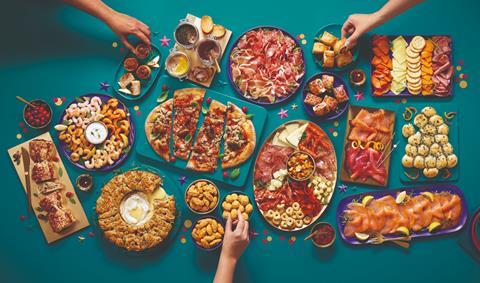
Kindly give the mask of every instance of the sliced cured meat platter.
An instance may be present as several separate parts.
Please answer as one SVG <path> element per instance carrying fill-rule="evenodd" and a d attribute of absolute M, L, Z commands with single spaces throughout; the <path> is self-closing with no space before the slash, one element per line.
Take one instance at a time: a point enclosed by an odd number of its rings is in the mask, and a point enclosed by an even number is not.
<path fill-rule="evenodd" d="M 329 137 L 317 124 L 304 120 L 292 120 L 280 126 L 269 135 L 259 151 L 255 164 L 253 176 L 253 185 L 255 200 L 257 207 L 264 218 L 271 226 L 283 231 L 296 231 L 304 229 L 314 223 L 323 213 L 327 207 L 334 193 L 337 176 L 337 161 L 333 145 Z M 307 164 L 315 164 L 313 168 Z M 302 175 L 300 180 L 297 174 Z"/>
<path fill-rule="evenodd" d="M 460 200 L 459 205 L 461 205 L 461 212 L 456 222 L 452 226 L 445 229 L 441 228 L 435 231 L 429 232 L 428 229 L 422 229 L 416 232 L 411 232 L 411 238 L 431 237 L 449 234 L 461 230 L 464 226 L 467 220 L 468 210 L 465 198 L 461 189 L 455 185 L 445 184 L 439 184 L 435 185 L 423 186 L 400 188 L 402 189 L 380 191 L 375 191 L 349 196 L 341 200 L 337 208 L 336 216 L 338 231 L 343 240 L 349 244 L 356 245 L 369 244 L 368 240 L 361 241 L 355 236 L 347 237 L 345 234 L 346 219 L 345 212 L 349 209 L 348 206 L 355 202 L 359 205 L 362 205 L 362 199 L 367 196 L 372 196 L 374 200 L 389 196 L 396 198 L 399 193 L 405 191 L 407 196 L 413 197 L 422 195 L 426 193 L 436 194 L 437 193 L 445 193 L 458 196 Z M 385 239 L 391 238 L 400 236 L 397 232 L 396 234 L 384 235 Z"/>
<path fill-rule="evenodd" d="M 218 168 L 212 173 L 195 172 L 186 168 L 187 162 L 178 158 L 173 162 L 167 162 L 158 155 L 152 148 L 148 141 L 144 132 L 138 135 L 138 144 L 136 151 L 139 156 L 141 161 L 153 166 L 160 166 L 177 171 L 181 174 L 187 170 L 190 178 L 194 179 L 205 178 L 220 182 L 227 185 L 239 188 L 244 186 L 256 153 L 256 148 L 251 157 L 237 167 L 226 170 L 230 176 L 224 178 L 220 162 Z M 192 138 L 195 142 L 198 131 L 204 120 L 205 114 L 209 107 L 206 102 L 207 99 L 215 100 L 226 105 L 228 101 L 234 104 L 241 108 L 246 107 L 247 114 L 252 114 L 251 120 L 255 128 L 257 142 L 263 131 L 267 115 L 266 109 L 242 100 L 213 91 L 207 89 L 203 101 L 202 108 L 202 112 L 198 121 L 196 133 Z M 181 82 L 173 77 L 167 76 L 160 76 L 158 83 L 159 87 L 165 86 L 168 87 L 168 99 L 172 98 L 174 90 L 187 88 L 191 87 L 195 88 L 196 86 L 190 83 Z M 146 105 L 152 105 L 150 109 L 146 109 L 139 114 L 136 118 L 140 123 L 144 123 L 149 113 L 157 104 L 157 97 L 152 96 L 146 99 Z M 230 178 L 232 171 L 238 168 L 239 172 L 238 177 Z M 220 153 L 224 153 L 223 142 L 222 140 Z"/>
<path fill-rule="evenodd" d="M 347 118 L 346 132 L 342 157 L 340 175 L 340 179 L 345 182 L 376 186 L 387 186 L 388 182 L 390 162 L 390 154 L 394 141 L 392 141 L 395 124 L 395 112 L 388 110 L 376 108 L 355 106 L 350 106 Z M 385 161 L 381 162 L 382 158 Z"/>
<path fill-rule="evenodd" d="M 227 66 L 228 77 L 232 86 L 240 97 L 256 104 L 263 105 L 271 105 L 278 104 L 288 99 L 298 91 L 304 79 L 306 68 L 305 60 L 303 51 L 297 40 L 289 33 L 279 28 L 270 26 L 261 26 L 250 29 L 243 34 L 235 41 L 229 54 Z M 258 50 L 266 50 L 266 53 Z M 252 56 L 248 54 L 256 53 Z"/>
<path fill-rule="evenodd" d="M 448 97 L 453 95 L 453 78 L 454 74 L 453 47 L 453 41 L 449 35 L 372 35 L 371 74 L 372 95 L 379 97 L 426 97 L 433 98 Z"/>

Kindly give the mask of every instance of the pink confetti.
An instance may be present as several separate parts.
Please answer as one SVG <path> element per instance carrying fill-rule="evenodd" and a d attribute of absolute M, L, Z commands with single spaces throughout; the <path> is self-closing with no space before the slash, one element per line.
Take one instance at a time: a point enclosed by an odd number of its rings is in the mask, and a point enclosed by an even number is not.
<path fill-rule="evenodd" d="M 364 93 L 361 91 L 357 91 L 355 95 L 354 94 L 356 101 L 360 101 L 364 99 Z"/>
<path fill-rule="evenodd" d="M 165 35 L 160 39 L 161 45 L 162 46 L 166 46 L 168 47 L 170 42 L 170 38 L 169 40 Z"/>
<path fill-rule="evenodd" d="M 28 128 L 23 128 L 23 132 L 25 133 L 28 133 Z"/>
<path fill-rule="evenodd" d="M 294 241 L 290 239 L 288 242 L 291 246 L 292 245 L 294 244 Z"/>
<path fill-rule="evenodd" d="M 20 127 L 24 127 L 25 125 L 25 123 L 24 122 L 20 122 L 19 125 Z"/>
<path fill-rule="evenodd" d="M 268 240 L 267 242 L 267 239 L 262 239 L 262 243 L 265 244 L 267 244 Z"/>
<path fill-rule="evenodd" d="M 455 82 L 458 83 L 459 83 L 461 79 L 459 77 L 455 77 Z"/>
<path fill-rule="evenodd" d="M 268 230 L 265 229 L 263 232 L 264 235 L 268 235 L 269 234 Z"/>
<path fill-rule="evenodd" d="M 282 107 L 279 113 L 278 111 L 278 114 L 280 118 L 281 119 L 288 118 L 288 109 L 284 109 Z"/>
<path fill-rule="evenodd" d="M 126 48 L 122 47 L 119 49 L 121 53 L 125 53 L 125 49 Z"/>
<path fill-rule="evenodd" d="M 282 234 L 279 238 L 279 239 L 283 241 L 285 238 Z"/>
<path fill-rule="evenodd" d="M 67 99 L 66 98 L 65 96 L 62 96 L 61 99 L 63 102 Z"/>
<path fill-rule="evenodd" d="M 54 97 L 53 100 L 54 103 L 57 103 L 58 98 L 56 97 Z"/>
<path fill-rule="evenodd" d="M 95 232 L 89 232 L 88 235 L 90 238 L 93 238 L 95 234 L 93 233 Z"/>
<path fill-rule="evenodd" d="M 330 128 L 328 129 L 330 133 L 333 133 L 334 131 L 334 129 L 332 128 Z"/>
<path fill-rule="evenodd" d="M 26 220 L 26 216 L 25 215 L 21 215 L 20 218 L 21 222 L 22 221 Z"/>
<path fill-rule="evenodd" d="M 136 111 L 136 115 L 139 116 L 141 115 L 141 111 Z"/>
<path fill-rule="evenodd" d="M 466 79 L 469 77 L 467 76 L 469 75 L 465 74 L 463 75 L 463 79 L 467 80 Z"/>
<path fill-rule="evenodd" d="M 461 67 L 462 66 L 464 65 L 464 60 L 459 60 L 458 63 Z"/>
<path fill-rule="evenodd" d="M 401 102 L 401 100 L 396 100 L 395 102 L 396 104 L 400 104 Z"/>
<path fill-rule="evenodd" d="M 183 228 L 183 231 L 184 233 L 187 232 L 187 228 Z"/>

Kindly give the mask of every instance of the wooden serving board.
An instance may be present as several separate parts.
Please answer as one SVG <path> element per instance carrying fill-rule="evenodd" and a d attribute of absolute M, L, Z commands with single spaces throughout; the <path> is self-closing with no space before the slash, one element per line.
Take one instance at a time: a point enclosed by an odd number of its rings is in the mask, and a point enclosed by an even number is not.
<path fill-rule="evenodd" d="M 244 187 L 252 164 L 255 159 L 255 155 L 259 147 L 258 143 L 262 134 L 267 117 L 267 111 L 261 107 L 242 100 L 213 91 L 207 89 L 202 105 L 203 108 L 208 109 L 206 102 L 207 98 L 218 101 L 226 105 L 228 101 L 240 107 L 247 107 L 249 114 L 253 114 L 252 121 L 254 125 L 256 134 L 256 147 L 254 152 L 247 161 L 234 168 L 228 169 L 225 171 L 231 173 L 235 168 L 239 168 L 240 172 L 237 178 L 223 177 L 223 172 L 221 168 L 221 162 L 219 159 L 218 168 L 212 173 L 205 173 L 192 171 L 186 168 L 187 161 L 178 159 L 174 162 L 167 162 L 160 157 L 152 148 L 148 141 L 144 130 L 137 134 L 137 143 L 136 151 L 141 161 L 153 166 L 161 166 L 176 170 L 183 175 L 191 176 L 194 178 L 205 178 L 220 182 L 229 186 L 237 188 Z M 162 76 L 159 80 L 159 85 L 166 85 L 169 91 L 168 98 L 172 98 L 175 90 L 179 89 L 195 87 L 194 85 L 180 81 L 172 77 L 166 76 Z M 156 101 L 157 97 L 150 96 L 146 98 L 146 105 L 151 105 L 150 108 L 145 108 L 137 118 L 142 126 L 151 110 L 158 105 Z M 205 114 L 201 113 L 197 126 L 197 131 L 203 123 Z M 222 153 L 224 140 L 222 138 L 220 153 Z M 196 138 L 196 134 L 193 138 L 195 144 Z"/>
<path fill-rule="evenodd" d="M 188 57 L 190 61 L 191 67 L 190 65 L 191 70 L 198 66 L 203 66 L 199 57 L 197 56 L 196 49 L 194 48 L 188 50 L 183 48 L 183 47 L 176 43 L 174 47 L 179 51 L 184 52 Z M 202 32 L 201 25 L 201 18 L 195 16 L 191 14 L 187 14 L 185 19 L 189 22 L 194 24 L 197 28 L 199 32 L 199 41 L 207 37 L 207 35 Z M 217 40 L 221 47 L 222 51 L 220 56 L 219 63 L 225 52 L 232 33 L 230 30 L 226 29 L 226 33 L 222 38 Z M 217 71 L 215 70 L 214 74 L 208 80 L 204 82 L 200 82 L 196 80 L 190 73 L 188 76 L 188 80 L 205 87 L 210 87 L 216 75 Z"/>
<path fill-rule="evenodd" d="M 386 180 L 385 184 L 380 184 L 369 177 L 365 182 L 359 180 L 353 180 L 348 172 L 345 167 L 345 163 L 346 147 L 349 141 L 348 138 L 351 128 L 349 121 L 351 121 L 359 112 L 362 109 L 369 110 L 367 111 L 372 112 L 376 110 L 380 110 L 380 108 L 375 108 L 359 106 L 350 106 L 347 118 L 347 122 L 346 129 L 342 158 L 340 165 L 340 179 L 345 182 L 354 183 L 365 185 L 385 187 L 388 185 L 389 174 L 390 170 L 390 166 L 391 154 L 384 162 L 386 170 Z M 395 111 L 384 109 L 389 116 L 393 117 L 393 122 L 390 129 L 393 135 L 395 127 Z M 396 140 L 393 140 L 384 150 L 387 155 L 392 149 L 392 147 Z"/>
<path fill-rule="evenodd" d="M 75 192 L 74 188 L 62 161 L 58 155 L 58 151 L 55 147 L 57 157 L 59 161 L 57 163 L 59 177 L 56 181 L 65 185 L 65 189 L 61 191 L 63 206 L 71 210 L 76 220 L 76 222 L 70 227 L 59 233 L 53 231 L 47 220 L 40 219 L 38 214 L 47 214 L 41 211 L 39 203 L 43 196 L 38 189 L 38 184 L 31 179 L 31 201 L 33 210 L 38 220 L 47 242 L 49 244 L 84 228 L 89 226 L 89 222 L 78 197 Z M 9 149 L 8 153 L 16 170 L 23 187 L 26 193 L 25 172 L 21 155 L 22 147 L 28 150 L 29 148 L 29 142 L 35 139 L 42 139 L 53 142 L 52 138 L 49 131 L 30 140 Z M 20 156 L 18 163 L 15 161 L 14 156 L 18 152 Z M 73 194 L 72 198 L 68 199 L 66 196 L 67 191 Z M 34 163 L 31 159 L 29 174 L 33 167 Z"/>

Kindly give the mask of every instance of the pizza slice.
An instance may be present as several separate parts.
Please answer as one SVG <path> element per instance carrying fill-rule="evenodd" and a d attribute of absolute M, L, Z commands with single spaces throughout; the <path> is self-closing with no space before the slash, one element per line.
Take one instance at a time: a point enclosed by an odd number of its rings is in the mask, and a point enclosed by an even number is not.
<path fill-rule="evenodd" d="M 173 130 L 173 136 L 174 156 L 184 160 L 188 160 L 193 142 L 193 137 L 195 133 L 201 109 L 201 107 L 205 93 L 205 89 L 197 88 L 187 88 L 176 90 L 174 94 L 173 104 L 175 115 L 174 113 Z"/>
<path fill-rule="evenodd" d="M 229 102 L 227 109 L 227 114 L 224 138 L 224 155 L 222 159 L 222 168 L 225 169 L 237 166 L 245 161 L 253 154 L 256 143 L 256 138 L 255 129 L 253 123 L 239 107 Z"/>
<path fill-rule="evenodd" d="M 196 141 L 191 154 L 190 159 L 187 164 L 187 168 L 201 172 L 213 172 L 217 167 L 220 148 L 220 143 L 222 138 L 227 106 L 215 100 L 212 100 L 208 113 L 205 117 L 203 124 L 200 128 L 196 138 Z"/>
<path fill-rule="evenodd" d="M 169 148 L 170 140 L 172 123 L 173 103 L 173 99 L 170 99 L 154 108 L 150 113 L 147 118 L 145 122 L 145 131 L 147 139 L 149 143 L 157 154 L 166 161 L 170 161 L 170 146 Z"/>

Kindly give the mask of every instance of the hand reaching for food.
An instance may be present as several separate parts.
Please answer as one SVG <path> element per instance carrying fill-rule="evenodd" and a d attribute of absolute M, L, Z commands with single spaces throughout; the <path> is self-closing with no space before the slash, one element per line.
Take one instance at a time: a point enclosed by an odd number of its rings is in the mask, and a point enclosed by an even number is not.
<path fill-rule="evenodd" d="M 125 46 L 135 54 L 136 54 L 134 46 L 131 45 L 128 40 L 128 36 L 132 35 L 136 37 L 146 44 L 150 46 L 150 37 L 151 33 L 149 27 L 142 22 L 132 17 L 114 10 L 100 0 L 65 0 L 63 1 L 101 20 L 110 27 L 110 28 L 120 39 Z"/>
<path fill-rule="evenodd" d="M 351 48 L 355 46 L 359 38 L 365 33 L 373 29 L 394 17 L 409 9 L 424 0 L 389 0 L 381 9 L 376 12 L 369 14 L 353 14 L 349 16 L 343 25 L 342 30 L 342 38 L 348 37 L 345 46 Z"/>
<path fill-rule="evenodd" d="M 238 214 L 238 220 L 234 229 L 231 216 L 228 217 L 226 225 L 221 254 L 215 277 L 213 283 L 229 283 L 233 282 L 233 277 L 237 260 L 238 260 L 245 250 L 249 243 L 249 223 L 243 218 L 242 214 Z"/>

